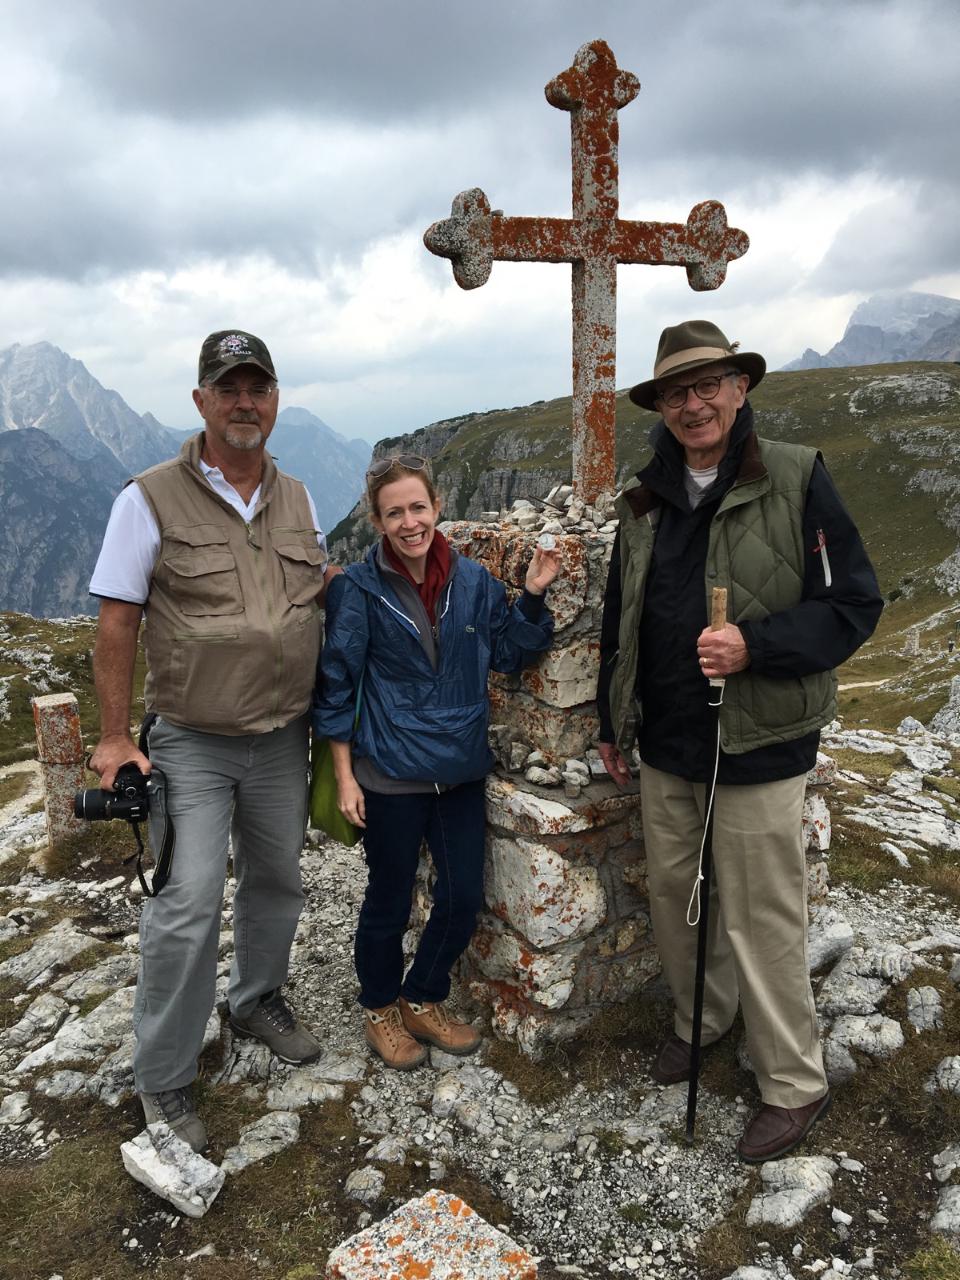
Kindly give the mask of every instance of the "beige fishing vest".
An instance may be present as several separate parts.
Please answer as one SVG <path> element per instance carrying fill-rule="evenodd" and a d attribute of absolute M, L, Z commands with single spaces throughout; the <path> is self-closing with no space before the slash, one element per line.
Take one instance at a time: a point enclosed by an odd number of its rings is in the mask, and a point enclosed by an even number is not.
<path fill-rule="evenodd" d="M 320 549 L 304 485 L 278 470 L 269 455 L 265 455 L 260 499 L 249 525 L 210 485 L 199 467 L 202 433 L 187 441 L 176 459 L 155 466 L 135 478 L 158 521 L 161 539 L 145 610 L 144 637 L 147 666 L 145 706 L 173 723 L 206 732 L 236 736 L 263 733 L 282 727 L 307 710 L 314 683 L 321 636 L 320 596 L 327 555 Z"/>

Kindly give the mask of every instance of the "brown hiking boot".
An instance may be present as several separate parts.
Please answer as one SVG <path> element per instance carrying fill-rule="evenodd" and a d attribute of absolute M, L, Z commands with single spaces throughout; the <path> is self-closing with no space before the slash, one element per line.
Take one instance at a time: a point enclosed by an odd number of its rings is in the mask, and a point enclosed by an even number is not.
<path fill-rule="evenodd" d="M 365 1010 L 365 1038 L 368 1044 L 389 1068 L 400 1070 L 411 1070 L 422 1064 L 427 1057 L 427 1052 L 409 1033 L 405 1028 L 397 1002 L 381 1008 Z"/>
<path fill-rule="evenodd" d="M 736 1148 L 741 1159 L 747 1163 L 756 1164 L 779 1159 L 800 1144 L 813 1126 L 827 1111 L 832 1100 L 829 1091 L 819 1099 L 798 1108 L 784 1108 L 769 1104 L 763 1105 L 748 1127 Z"/>
<path fill-rule="evenodd" d="M 420 1042 L 430 1044 L 449 1054 L 461 1056 L 473 1053 L 481 1043 L 482 1037 L 474 1027 L 448 1012 L 443 1003 L 419 1003 L 408 1001 L 402 995 L 398 1000 L 403 1023 L 408 1032 Z"/>

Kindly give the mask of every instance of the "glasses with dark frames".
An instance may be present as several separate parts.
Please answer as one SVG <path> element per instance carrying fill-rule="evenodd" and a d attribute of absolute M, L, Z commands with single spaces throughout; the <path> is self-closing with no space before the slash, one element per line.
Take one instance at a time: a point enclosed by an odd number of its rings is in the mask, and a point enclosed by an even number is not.
<path fill-rule="evenodd" d="M 429 464 L 427 459 L 418 455 L 410 454 L 401 454 L 375 460 L 367 470 L 366 475 L 368 479 L 375 479 L 385 475 L 394 465 L 399 465 L 409 470 L 429 470 Z"/>
<path fill-rule="evenodd" d="M 657 397 L 663 404 L 672 409 L 680 408 L 686 403 L 688 392 L 692 389 L 700 400 L 707 401 L 714 399 L 718 395 L 723 378 L 740 376 L 738 370 L 729 370 L 722 374 L 706 376 L 690 384 L 674 386 L 664 391 L 657 391 Z"/>

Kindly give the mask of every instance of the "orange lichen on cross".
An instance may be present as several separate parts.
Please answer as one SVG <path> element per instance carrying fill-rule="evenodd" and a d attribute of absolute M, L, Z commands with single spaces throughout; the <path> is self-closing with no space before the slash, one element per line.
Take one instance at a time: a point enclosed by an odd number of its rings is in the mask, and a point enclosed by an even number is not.
<path fill-rule="evenodd" d="M 544 88 L 548 103 L 571 114 L 572 218 L 504 217 L 478 187 L 461 192 L 452 202 L 451 216 L 432 224 L 423 237 L 428 250 L 452 260 L 455 279 L 464 290 L 482 286 L 490 276 L 493 260 L 572 263 L 573 389 L 573 485 L 578 495 L 588 501 L 615 488 L 615 449 L 616 272 L 618 264 L 684 265 L 692 289 L 709 291 L 723 284 L 728 262 L 745 254 L 749 243 L 746 233 L 728 227 L 724 207 L 714 200 L 697 204 L 684 223 L 629 221 L 619 218 L 618 111 L 632 101 L 641 87 L 635 75 L 618 67 L 613 52 L 601 39 L 582 46 L 572 65 Z"/>

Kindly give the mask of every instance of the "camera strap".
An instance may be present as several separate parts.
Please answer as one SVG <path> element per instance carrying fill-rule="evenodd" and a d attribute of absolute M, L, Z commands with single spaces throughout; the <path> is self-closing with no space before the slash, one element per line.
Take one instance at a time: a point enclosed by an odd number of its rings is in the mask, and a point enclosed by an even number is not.
<path fill-rule="evenodd" d="M 162 773 L 156 768 L 153 773 L 160 784 L 156 792 L 157 801 L 163 811 L 163 832 L 159 849 L 156 853 L 151 885 L 147 882 L 143 870 L 144 843 L 140 833 L 140 824 L 136 822 L 131 823 L 137 845 L 136 870 L 144 895 L 148 897 L 156 897 L 164 887 L 169 877 L 175 843 L 175 830 L 166 808 L 166 786 Z M 138 747 L 141 753 L 149 757 L 149 734 L 157 718 L 156 712 L 151 712 L 144 717 L 139 736 Z"/>

